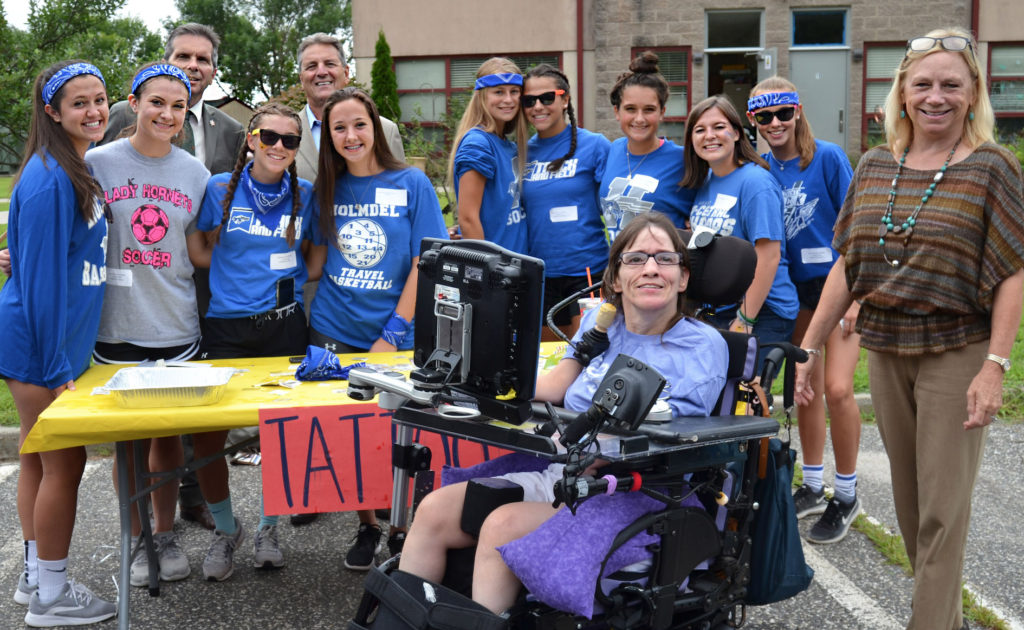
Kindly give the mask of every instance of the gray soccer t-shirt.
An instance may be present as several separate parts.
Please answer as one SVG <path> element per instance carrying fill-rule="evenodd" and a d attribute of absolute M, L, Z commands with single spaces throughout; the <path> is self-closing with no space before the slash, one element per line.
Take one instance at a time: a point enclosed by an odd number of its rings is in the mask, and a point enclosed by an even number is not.
<path fill-rule="evenodd" d="M 86 157 L 113 213 L 113 222 L 109 227 L 107 250 L 107 284 L 97 341 L 112 343 L 126 342 L 145 347 L 169 347 L 188 344 L 197 340 L 200 334 L 192 265 L 187 254 L 186 235 L 194 231 L 210 173 L 199 160 L 176 146 L 162 158 L 151 158 L 138 153 L 127 138 L 87 151 Z"/>

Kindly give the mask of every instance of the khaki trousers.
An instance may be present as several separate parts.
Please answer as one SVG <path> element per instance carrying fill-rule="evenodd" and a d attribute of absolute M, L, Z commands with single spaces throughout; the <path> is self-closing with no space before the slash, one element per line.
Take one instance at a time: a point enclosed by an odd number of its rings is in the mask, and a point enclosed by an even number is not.
<path fill-rule="evenodd" d="M 971 344 L 960 350 L 916 357 L 902 357 L 889 353 L 869 351 L 869 371 L 872 398 L 880 433 L 890 461 L 893 495 L 899 526 L 914 573 L 912 610 L 907 630 L 960 630 L 962 622 L 961 587 L 965 548 L 970 518 L 972 493 L 980 465 L 987 429 L 965 431 L 962 424 L 967 418 L 967 389 L 983 363 L 988 341 Z"/>

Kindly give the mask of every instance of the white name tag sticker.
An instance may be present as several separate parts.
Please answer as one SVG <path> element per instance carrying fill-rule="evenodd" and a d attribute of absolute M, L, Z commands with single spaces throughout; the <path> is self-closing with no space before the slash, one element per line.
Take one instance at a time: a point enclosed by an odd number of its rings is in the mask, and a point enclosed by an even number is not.
<path fill-rule="evenodd" d="M 801 260 L 803 264 L 825 263 L 829 263 L 833 262 L 832 249 L 827 247 L 821 247 L 817 248 L 807 248 L 801 249 Z"/>
<path fill-rule="evenodd" d="M 121 269 L 107 268 L 107 285 L 125 287 L 133 287 L 133 273 L 131 269 Z"/>
<path fill-rule="evenodd" d="M 401 189 L 377 188 L 376 191 L 375 203 L 379 205 L 396 206 L 407 206 L 407 190 Z"/>
<path fill-rule="evenodd" d="M 562 222 L 574 222 L 578 220 L 578 211 L 577 206 L 573 206 L 555 207 L 550 209 L 549 214 L 551 222 L 555 223 Z"/>
<path fill-rule="evenodd" d="M 297 266 L 297 259 L 296 252 L 293 250 L 286 253 L 276 253 L 270 255 L 270 270 L 276 270 L 290 269 Z"/>
<path fill-rule="evenodd" d="M 639 188 L 650 193 L 654 193 L 658 186 L 659 180 L 647 175 L 639 174 L 632 177 L 630 185 L 633 187 Z"/>

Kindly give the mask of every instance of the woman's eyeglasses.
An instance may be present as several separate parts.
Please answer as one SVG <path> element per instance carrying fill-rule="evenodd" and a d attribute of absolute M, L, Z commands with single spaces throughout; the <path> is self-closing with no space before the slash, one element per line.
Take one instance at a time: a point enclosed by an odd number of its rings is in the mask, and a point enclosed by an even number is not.
<path fill-rule="evenodd" d="M 794 106 L 779 108 L 781 109 L 775 111 L 762 110 L 752 113 L 756 122 L 761 125 L 769 125 L 775 117 L 781 122 L 786 122 L 793 119 L 796 109 Z"/>
<path fill-rule="evenodd" d="M 907 50 L 917 52 L 925 52 L 930 50 L 938 44 L 944 49 L 948 51 L 962 51 L 969 48 L 973 54 L 973 48 L 968 38 L 954 35 L 936 38 L 924 36 L 910 39 L 907 43 Z"/>
<path fill-rule="evenodd" d="M 523 107 L 527 109 L 534 107 L 534 106 L 539 99 L 542 105 L 548 106 L 553 104 L 556 97 L 565 94 L 565 90 L 559 89 L 552 91 L 546 92 L 539 95 L 529 95 L 525 94 L 521 95 L 521 102 Z"/>
<path fill-rule="evenodd" d="M 281 134 L 274 131 L 257 128 L 252 131 L 251 134 L 258 137 L 263 144 L 267 146 L 273 146 L 280 140 L 286 150 L 294 150 L 299 147 L 301 139 L 301 135 L 287 134 Z"/>
<path fill-rule="evenodd" d="M 619 255 L 619 259 L 623 265 L 638 266 L 645 265 L 652 256 L 658 265 L 669 266 L 680 264 L 683 255 L 678 252 L 672 252 L 666 251 L 653 254 L 649 254 L 645 252 L 635 251 L 637 252 L 625 252 Z"/>

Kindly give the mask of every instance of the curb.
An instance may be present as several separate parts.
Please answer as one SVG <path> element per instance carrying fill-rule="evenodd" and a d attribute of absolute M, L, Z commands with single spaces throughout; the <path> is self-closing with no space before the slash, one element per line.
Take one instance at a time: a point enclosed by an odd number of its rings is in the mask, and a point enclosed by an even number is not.
<path fill-rule="evenodd" d="M 20 429 L 16 427 L 0 427 L 0 463 L 14 463 L 18 462 L 19 451 L 18 446 L 20 435 Z M 113 443 L 100 444 L 88 445 L 86 449 L 88 457 L 104 457 L 111 456 L 114 450 Z"/>

